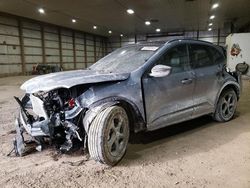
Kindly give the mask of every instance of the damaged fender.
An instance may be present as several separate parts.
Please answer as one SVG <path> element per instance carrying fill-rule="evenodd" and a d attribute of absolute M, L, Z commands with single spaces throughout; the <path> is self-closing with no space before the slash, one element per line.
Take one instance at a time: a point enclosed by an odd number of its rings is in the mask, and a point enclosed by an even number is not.
<path fill-rule="evenodd" d="M 104 103 L 100 105 L 89 109 L 86 113 L 83 119 L 83 125 L 86 132 L 87 133 L 88 133 L 89 127 L 90 125 L 97 115 L 98 114 L 108 107 L 112 106 L 119 103 L 119 101 L 114 101 L 110 102 Z"/>

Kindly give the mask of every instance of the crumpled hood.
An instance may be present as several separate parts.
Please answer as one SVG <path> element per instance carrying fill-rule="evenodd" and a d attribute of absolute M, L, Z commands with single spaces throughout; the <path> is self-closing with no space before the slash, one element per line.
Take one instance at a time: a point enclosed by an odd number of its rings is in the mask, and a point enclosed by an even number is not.
<path fill-rule="evenodd" d="M 69 88 L 73 86 L 82 84 L 95 83 L 111 81 L 118 81 L 125 80 L 129 77 L 130 73 L 124 73 L 120 74 L 116 73 L 109 73 L 101 72 L 90 70 L 77 70 L 73 71 L 69 71 L 54 73 L 44 75 L 35 77 L 25 82 L 25 83 L 21 85 L 21 89 L 26 91 L 26 93 L 34 93 L 40 91 L 47 91 L 59 88 Z"/>

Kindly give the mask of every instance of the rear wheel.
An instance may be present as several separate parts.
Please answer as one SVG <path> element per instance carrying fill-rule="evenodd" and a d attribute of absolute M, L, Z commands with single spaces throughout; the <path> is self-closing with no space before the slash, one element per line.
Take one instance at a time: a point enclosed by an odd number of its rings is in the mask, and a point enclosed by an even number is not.
<path fill-rule="evenodd" d="M 214 117 L 215 120 L 220 122 L 224 122 L 228 121 L 232 119 L 236 110 L 237 104 L 237 97 L 236 92 L 232 89 L 231 88 L 222 92 L 221 96 L 220 97 L 217 105 L 216 110 L 213 117 Z"/>
<path fill-rule="evenodd" d="M 95 160 L 108 165 L 112 166 L 118 163 L 123 157 L 126 151 L 127 146 L 129 137 L 129 120 L 126 111 L 122 107 L 118 106 L 112 106 L 107 108 L 97 115 L 90 127 L 88 135 L 88 145 L 90 156 Z"/>

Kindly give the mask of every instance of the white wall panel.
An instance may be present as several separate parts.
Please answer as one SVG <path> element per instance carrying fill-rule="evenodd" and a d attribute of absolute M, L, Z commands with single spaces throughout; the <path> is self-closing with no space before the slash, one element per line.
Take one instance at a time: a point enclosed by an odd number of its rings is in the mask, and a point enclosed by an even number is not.
<path fill-rule="evenodd" d="M 63 62 L 73 62 L 73 57 L 69 57 L 65 56 L 63 58 Z"/>
<path fill-rule="evenodd" d="M 1 25 L 0 30 L 0 34 L 13 35 L 17 35 L 18 36 L 19 35 L 18 30 L 18 28 L 14 26 L 11 26 Z"/>
<path fill-rule="evenodd" d="M 85 63 L 77 63 L 76 66 L 77 69 L 84 69 L 85 67 Z"/>
<path fill-rule="evenodd" d="M 82 56 L 83 57 L 77 56 L 76 58 L 76 62 L 84 62 L 85 60 L 86 59 Z"/>
<path fill-rule="evenodd" d="M 38 64 L 36 63 L 32 63 L 34 64 L 26 64 L 26 68 L 27 72 L 32 72 L 33 68 L 34 67 Z"/>
<path fill-rule="evenodd" d="M 44 25 L 44 30 L 45 32 L 56 33 L 57 35 L 58 31 L 58 28 L 57 27 L 45 26 Z"/>
<path fill-rule="evenodd" d="M 90 51 L 87 51 L 87 56 L 89 57 L 90 56 L 94 56 L 94 52 Z"/>
<path fill-rule="evenodd" d="M 87 60 L 87 62 L 91 62 L 92 63 L 93 62 L 94 64 L 94 57 L 88 57 Z"/>
<path fill-rule="evenodd" d="M 10 25 L 17 26 L 18 24 L 16 19 L 9 18 L 1 16 L 0 17 L 0 23 L 6 24 Z"/>
<path fill-rule="evenodd" d="M 82 45 L 76 44 L 75 46 L 76 50 L 84 50 L 84 45 Z"/>
<path fill-rule="evenodd" d="M 6 36 L 0 35 L 0 43 L 3 43 L 1 44 L 5 43 L 10 44 L 19 45 L 19 38 L 18 37 L 10 36 Z"/>
<path fill-rule="evenodd" d="M 62 42 L 73 43 L 73 38 L 69 36 L 65 36 L 63 34 L 61 37 Z"/>
<path fill-rule="evenodd" d="M 73 49 L 73 44 L 67 43 L 63 43 L 61 44 L 63 49 Z"/>
<path fill-rule="evenodd" d="M 45 41 L 46 39 L 49 40 L 58 41 L 59 39 L 58 34 L 46 33 L 45 31 L 44 35 Z"/>
<path fill-rule="evenodd" d="M 5 63 L 3 64 L 7 63 L 9 64 L 16 63 L 21 63 L 21 59 L 19 55 L 0 55 L 0 63 Z M 0 67 L 2 66 L 1 64 Z M 0 71 L 1 73 L 1 68 Z"/>
<path fill-rule="evenodd" d="M 7 74 L 20 73 L 21 71 L 21 65 L 0 65 L 1 67 L 1 74 Z"/>
<path fill-rule="evenodd" d="M 29 37 L 41 39 L 41 32 L 40 31 L 36 31 L 28 29 L 23 29 L 23 36 L 25 37 Z"/>
<path fill-rule="evenodd" d="M 77 38 L 84 39 L 84 34 L 82 33 L 75 32 L 75 37 Z"/>
<path fill-rule="evenodd" d="M 86 40 L 86 45 L 94 46 L 94 42 L 90 40 Z"/>
<path fill-rule="evenodd" d="M 84 51 L 76 51 L 76 56 L 84 56 Z"/>
<path fill-rule="evenodd" d="M 53 41 L 45 41 L 45 47 L 54 48 L 58 48 L 59 50 L 59 42 Z"/>
<path fill-rule="evenodd" d="M 36 39 L 24 38 L 24 46 L 32 46 L 41 47 L 42 45 L 41 39 Z"/>
<path fill-rule="evenodd" d="M 72 36 L 72 31 L 63 29 L 62 28 L 61 33 L 62 35 L 71 36 Z"/>
<path fill-rule="evenodd" d="M 95 43 L 97 47 L 100 47 L 101 46 L 101 42 L 97 41 L 95 42 L 97 43 Z"/>
<path fill-rule="evenodd" d="M 28 55 L 42 55 L 42 49 L 40 48 L 28 47 L 24 47 L 24 53 Z"/>
<path fill-rule="evenodd" d="M 200 40 L 213 43 L 217 43 L 218 39 L 218 37 L 205 37 L 207 38 L 203 37 L 205 38 L 200 38 Z"/>
<path fill-rule="evenodd" d="M 73 56 L 73 51 L 71 50 L 62 50 L 63 57 L 64 55 L 67 56 Z"/>
<path fill-rule="evenodd" d="M 84 46 L 84 39 L 75 38 L 75 43 L 78 44 L 83 44 Z"/>
<path fill-rule="evenodd" d="M 36 30 L 40 30 L 40 25 L 36 23 L 34 23 L 23 21 L 22 24 L 24 28 L 27 28 Z"/>
<path fill-rule="evenodd" d="M 54 55 L 59 56 L 59 49 L 45 49 L 45 54 L 48 55 Z"/>
<path fill-rule="evenodd" d="M 74 69 L 74 64 L 72 63 L 64 63 L 63 66 L 65 70 L 70 70 Z"/>
<path fill-rule="evenodd" d="M 87 51 L 94 51 L 94 46 L 87 46 Z"/>
<path fill-rule="evenodd" d="M 59 64 L 60 60 L 59 56 L 46 56 L 46 61 L 47 63 L 51 63 L 58 62 Z"/>
<path fill-rule="evenodd" d="M 38 56 L 26 55 L 25 57 L 25 61 L 28 63 L 34 63 L 34 64 L 38 63 L 42 63 L 42 56 Z"/>
<path fill-rule="evenodd" d="M 20 54 L 20 47 L 19 46 L 15 46 L 14 44 L 14 46 L 0 45 L 0 54 Z"/>

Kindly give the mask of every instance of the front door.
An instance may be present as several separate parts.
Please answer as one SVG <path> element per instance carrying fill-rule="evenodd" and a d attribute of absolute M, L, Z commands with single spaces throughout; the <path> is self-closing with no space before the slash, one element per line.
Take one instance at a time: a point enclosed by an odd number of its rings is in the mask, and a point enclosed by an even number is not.
<path fill-rule="evenodd" d="M 194 74 L 191 70 L 189 65 L 189 61 L 186 44 L 182 44 L 171 48 L 161 57 L 159 59 L 155 64 L 156 65 L 160 64 L 169 66 L 172 68 L 171 72 L 168 76 L 162 77 L 153 77 L 148 75 L 150 74 L 145 73 L 142 79 L 146 115 L 148 130 L 154 130 L 165 126 L 183 121 L 191 118 L 193 111 L 193 104 L 194 78 Z"/>

